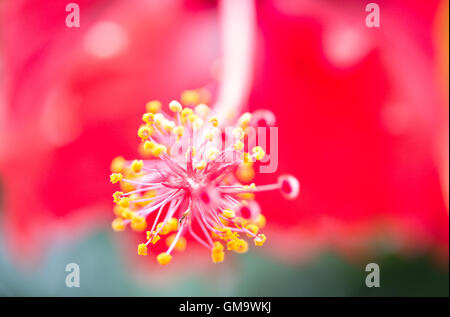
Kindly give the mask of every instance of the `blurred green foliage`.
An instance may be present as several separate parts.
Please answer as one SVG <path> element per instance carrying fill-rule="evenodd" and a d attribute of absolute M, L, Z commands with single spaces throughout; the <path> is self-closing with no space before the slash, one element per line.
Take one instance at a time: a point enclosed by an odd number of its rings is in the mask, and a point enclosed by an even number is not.
<path fill-rule="evenodd" d="M 311 262 L 288 265 L 279 262 L 268 254 L 251 252 L 243 256 L 232 257 L 232 264 L 217 266 L 217 271 L 205 277 L 200 272 L 169 281 L 164 287 L 156 287 L 149 283 L 137 283 L 129 274 L 129 270 L 120 259 L 121 255 L 115 246 L 109 232 L 98 232 L 83 238 L 75 244 L 61 243 L 50 250 L 36 270 L 25 272 L 17 269 L 10 260 L 1 239 L 0 242 L 0 296 L 7 296 L 449 296 L 449 280 L 448 269 L 438 268 L 432 261 L 430 256 L 423 255 L 406 258 L 390 253 L 383 253 L 369 260 L 379 264 L 381 273 L 381 288 L 366 288 L 365 283 L 365 264 L 350 263 L 332 252 L 326 252 Z M 65 284 L 65 265 L 71 262 L 79 264 L 81 271 L 81 288 L 67 288 Z"/>

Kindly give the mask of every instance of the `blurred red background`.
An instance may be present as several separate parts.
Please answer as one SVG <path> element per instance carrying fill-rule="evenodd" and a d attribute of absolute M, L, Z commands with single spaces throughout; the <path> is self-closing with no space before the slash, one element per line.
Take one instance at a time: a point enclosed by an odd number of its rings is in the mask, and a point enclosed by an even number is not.
<path fill-rule="evenodd" d="M 274 182 L 280 173 L 288 172 L 297 176 L 302 186 L 300 197 L 294 201 L 284 201 L 278 193 L 256 196 L 267 216 L 269 237 L 267 250 L 287 258 L 304 258 L 326 247 L 332 247 L 349 256 L 367 251 L 370 241 L 385 239 L 402 251 L 429 249 L 448 260 L 449 219 L 448 211 L 448 1 L 380 1 L 381 28 L 367 28 L 365 4 L 360 1 L 256 1 L 257 29 L 253 78 L 247 109 L 269 109 L 275 113 L 279 130 L 279 171 L 275 174 L 258 175 L 256 183 Z M 33 260 L 49 243 L 62 236 L 76 236 L 95 226 L 109 226 L 112 219 L 111 185 L 108 181 L 110 160 L 119 154 L 134 159 L 138 143 L 136 132 L 145 103 L 152 98 L 166 102 L 178 98 L 182 90 L 214 85 L 221 56 L 218 2 L 188 0 L 153 1 L 131 0 L 125 1 L 78 0 L 81 12 L 81 28 L 66 28 L 66 1 L 15 0 L 0 2 L 0 175 L 3 186 L 3 228 L 9 248 L 18 259 Z"/>

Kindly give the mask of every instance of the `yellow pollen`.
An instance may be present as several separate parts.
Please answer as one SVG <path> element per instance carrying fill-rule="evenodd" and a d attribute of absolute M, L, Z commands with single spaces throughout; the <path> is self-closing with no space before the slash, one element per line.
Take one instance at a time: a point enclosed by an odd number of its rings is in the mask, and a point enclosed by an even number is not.
<path fill-rule="evenodd" d="M 248 164 L 252 163 L 252 159 L 250 155 L 248 154 L 250 153 L 243 153 L 243 162 L 244 164 Z"/>
<path fill-rule="evenodd" d="M 241 151 L 244 147 L 244 143 L 242 143 L 239 139 L 234 145 L 234 149 L 238 151 Z"/>
<path fill-rule="evenodd" d="M 147 240 L 150 240 L 151 238 L 151 242 L 154 246 L 160 239 L 160 236 L 158 235 L 156 235 L 152 237 L 152 232 L 150 231 L 145 232 L 147 233 Z"/>
<path fill-rule="evenodd" d="M 266 236 L 263 234 L 259 234 L 256 238 L 255 236 L 254 242 L 256 246 L 261 246 L 265 243 L 266 239 Z"/>
<path fill-rule="evenodd" d="M 200 100 L 200 96 L 198 92 L 195 90 L 185 90 L 187 91 L 183 91 L 181 95 L 181 100 L 183 104 L 188 105 L 194 105 L 198 104 Z"/>
<path fill-rule="evenodd" d="M 148 150 L 152 150 L 155 146 L 156 145 L 155 142 L 151 141 L 145 141 L 144 145 L 144 149 Z"/>
<path fill-rule="evenodd" d="M 154 101 L 151 101 L 146 104 L 146 108 L 147 112 L 154 113 L 156 113 L 160 111 L 162 106 L 161 102 L 157 100 L 152 100 Z"/>
<path fill-rule="evenodd" d="M 176 135 L 176 136 L 180 138 L 181 137 L 184 135 L 185 130 L 183 126 L 178 126 L 176 127 L 171 131 Z"/>
<path fill-rule="evenodd" d="M 254 177 L 255 176 L 255 172 L 253 167 L 246 164 L 241 164 L 236 171 L 236 177 L 242 182 L 247 182 L 251 181 Z"/>
<path fill-rule="evenodd" d="M 218 252 L 214 252 L 214 250 L 211 255 L 211 256 L 213 263 L 218 263 L 223 262 L 224 258 L 224 252 L 222 251 Z"/>
<path fill-rule="evenodd" d="M 125 194 L 124 193 L 120 191 L 116 191 L 112 196 L 113 196 L 113 199 L 114 203 L 118 203 L 121 197 L 121 195 Z"/>
<path fill-rule="evenodd" d="M 169 264 L 172 258 L 173 257 L 169 254 L 165 252 L 161 252 L 157 257 L 157 261 L 162 265 L 166 265 Z"/>
<path fill-rule="evenodd" d="M 256 217 L 255 224 L 260 228 L 264 228 L 266 224 L 266 219 L 264 215 L 260 214 Z"/>
<path fill-rule="evenodd" d="M 134 212 L 127 208 L 122 208 L 122 211 L 121 216 L 124 218 L 129 220 L 132 219 Z"/>
<path fill-rule="evenodd" d="M 181 112 L 182 119 L 183 117 L 184 119 L 189 116 L 193 114 L 193 110 L 189 108 L 184 108 Z"/>
<path fill-rule="evenodd" d="M 134 190 L 135 189 L 134 185 L 128 182 L 121 182 L 120 185 L 121 190 L 124 190 L 125 192 L 129 192 Z"/>
<path fill-rule="evenodd" d="M 250 224 L 246 226 L 246 229 L 250 231 L 251 232 L 256 235 L 257 233 L 258 235 L 259 227 L 256 225 L 254 224 Z M 252 235 L 248 234 L 247 235 L 247 236 L 252 237 Z"/>
<path fill-rule="evenodd" d="M 243 129 L 245 129 L 248 125 L 250 123 L 251 117 L 251 113 L 247 112 L 243 114 L 242 114 L 238 120 L 238 125 Z"/>
<path fill-rule="evenodd" d="M 142 243 L 138 245 L 138 255 L 148 256 L 147 255 L 148 253 L 147 252 L 148 250 L 146 245 L 144 244 L 146 243 Z"/>
<path fill-rule="evenodd" d="M 125 166 L 125 164 L 126 160 L 121 156 L 118 156 L 112 160 L 110 168 L 112 173 L 118 173 L 122 172 Z"/>
<path fill-rule="evenodd" d="M 128 207 L 130 203 L 129 198 L 125 197 L 121 198 L 118 202 L 118 205 L 124 208 L 127 208 Z"/>
<path fill-rule="evenodd" d="M 149 125 L 153 124 L 154 120 L 154 114 L 149 112 L 150 113 L 144 113 L 142 117 L 142 120 Z"/>
<path fill-rule="evenodd" d="M 199 105 L 195 107 L 195 113 L 201 117 L 201 118 L 205 119 L 208 115 L 210 111 L 210 109 L 207 105 L 203 104 L 199 104 Z"/>
<path fill-rule="evenodd" d="M 259 146 L 257 146 L 253 148 L 252 152 L 256 154 L 256 157 L 255 155 L 256 160 L 260 160 L 264 158 L 265 154 L 264 150 Z"/>
<path fill-rule="evenodd" d="M 169 229 L 171 232 L 179 230 L 178 229 L 178 219 L 172 217 L 168 220 L 167 225 L 169 228 Z"/>
<path fill-rule="evenodd" d="M 169 103 L 169 109 L 173 112 L 180 112 L 182 111 L 182 107 L 180 103 L 179 102 L 174 100 Z"/>
<path fill-rule="evenodd" d="M 113 208 L 113 211 L 115 215 L 119 217 L 120 215 L 121 217 L 122 211 L 125 209 L 117 205 L 116 204 Z"/>
<path fill-rule="evenodd" d="M 159 144 L 158 144 L 153 148 L 152 153 L 154 156 L 158 157 L 163 154 L 167 153 L 167 149 L 166 146 Z"/>
<path fill-rule="evenodd" d="M 209 121 L 214 127 L 218 127 L 219 123 L 219 121 L 217 117 L 211 117 L 209 120 Z"/>
<path fill-rule="evenodd" d="M 135 213 L 132 215 L 131 224 L 131 228 L 135 231 L 136 231 L 140 232 L 145 230 L 147 226 L 147 225 L 146 221 L 144 217 Z"/>
<path fill-rule="evenodd" d="M 132 169 L 135 173 L 139 173 L 141 170 L 143 166 L 143 161 L 141 160 L 134 160 L 132 163 L 131 167 Z"/>
<path fill-rule="evenodd" d="M 124 176 L 120 173 L 114 173 L 110 175 L 110 179 L 111 183 L 115 184 L 116 183 L 122 181 L 123 177 Z"/>
<path fill-rule="evenodd" d="M 144 141 L 150 137 L 153 133 L 153 129 L 149 126 L 143 126 L 139 128 L 138 132 L 138 136 Z"/>
<path fill-rule="evenodd" d="M 185 238 L 180 236 L 174 248 L 175 250 L 181 252 L 185 250 L 186 248 L 187 242 Z M 166 244 L 169 248 L 171 246 L 176 236 L 176 234 L 171 234 L 173 235 L 168 236 L 166 240 Z"/>
<path fill-rule="evenodd" d="M 169 233 L 170 233 L 170 226 L 168 226 L 168 222 L 165 226 L 163 222 L 162 222 L 158 224 L 156 228 L 156 231 L 160 231 L 158 232 L 162 235 L 165 235 Z"/>
<path fill-rule="evenodd" d="M 125 225 L 122 218 L 118 217 L 113 220 L 112 225 L 113 230 L 119 232 L 119 231 L 123 231 L 125 229 Z"/>

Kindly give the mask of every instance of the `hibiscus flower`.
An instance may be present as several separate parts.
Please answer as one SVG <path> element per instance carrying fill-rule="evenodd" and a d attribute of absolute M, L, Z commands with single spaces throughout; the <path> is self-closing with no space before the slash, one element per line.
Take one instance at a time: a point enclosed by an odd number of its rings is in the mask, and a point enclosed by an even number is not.
<path fill-rule="evenodd" d="M 446 101 L 439 89 L 433 35 L 433 24 L 439 2 L 381 2 L 381 28 L 367 28 L 364 23 L 367 12 L 359 2 L 349 2 L 344 8 L 328 1 L 240 1 L 251 5 L 252 10 L 234 10 L 220 6 L 227 2 L 187 1 L 80 1 L 81 28 L 65 28 L 66 1 L 2 1 L 0 8 L 0 41 L 2 71 L 0 165 L 4 196 L 3 225 L 10 250 L 28 263 L 51 241 L 64 235 L 76 235 L 93 225 L 106 226 L 111 221 L 110 200 L 111 185 L 107 183 L 111 158 L 121 155 L 127 158 L 138 157 L 135 135 L 143 107 L 150 99 L 160 99 L 165 106 L 187 89 L 206 87 L 212 94 L 212 109 L 222 113 L 230 106 L 235 116 L 247 110 L 267 109 L 275 114 L 278 133 L 278 173 L 256 175 L 254 183 L 277 183 L 277 175 L 287 173 L 298 176 L 303 191 L 297 200 L 287 201 L 280 194 L 256 195 L 267 220 L 267 251 L 296 258 L 310 255 L 324 247 L 334 247 L 347 254 L 367 249 L 367 241 L 382 234 L 388 235 L 404 249 L 423 247 L 441 248 L 448 257 L 448 210 L 445 203 L 436 151 L 443 146 L 436 140 L 448 124 Z M 225 23 L 223 16 L 231 16 L 234 23 Z"/>

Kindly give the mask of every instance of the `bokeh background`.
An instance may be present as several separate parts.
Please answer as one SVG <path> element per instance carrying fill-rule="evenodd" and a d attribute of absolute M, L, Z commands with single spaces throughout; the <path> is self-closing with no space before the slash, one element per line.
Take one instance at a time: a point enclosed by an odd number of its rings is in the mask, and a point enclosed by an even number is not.
<path fill-rule="evenodd" d="M 249 0 L 255 16 L 237 10 L 235 19 L 225 21 L 221 13 L 225 0 L 82 0 L 74 1 L 0 0 L 0 296 L 12 296 L 350 296 L 448 296 L 449 215 L 448 210 L 448 152 L 449 120 L 448 85 L 448 1 L 376 0 L 380 8 L 380 28 L 368 28 L 365 23 L 367 1 L 303 0 Z M 284 201 L 279 193 L 256 196 L 267 218 L 268 245 L 243 255 L 229 256 L 224 264 L 212 265 L 208 253 L 192 243 L 165 268 L 157 266 L 152 256 L 138 258 L 135 247 L 139 237 L 131 232 L 113 233 L 110 226 L 113 217 L 111 195 L 114 189 L 108 180 L 110 160 L 120 154 L 131 160 L 138 155 L 136 130 L 146 102 L 156 98 L 166 103 L 179 97 L 183 90 L 205 87 L 211 90 L 213 104 L 223 82 L 224 34 L 228 28 L 244 31 L 250 25 L 256 31 L 252 34 L 253 50 L 248 62 L 249 93 L 241 98 L 246 110 L 269 109 L 276 115 L 279 132 L 279 164 L 277 173 L 257 176 L 256 183 L 274 182 L 280 173 L 293 173 L 303 186 L 298 200 Z M 381 270 L 381 288 L 367 288 L 364 283 L 366 263 L 377 262 Z M 81 288 L 65 287 L 66 263 L 78 262 L 81 272 Z M 81 27 L 67 28 L 65 7 L 70 1 L 80 5 Z M 239 42 L 239 31 L 234 38 Z"/>

